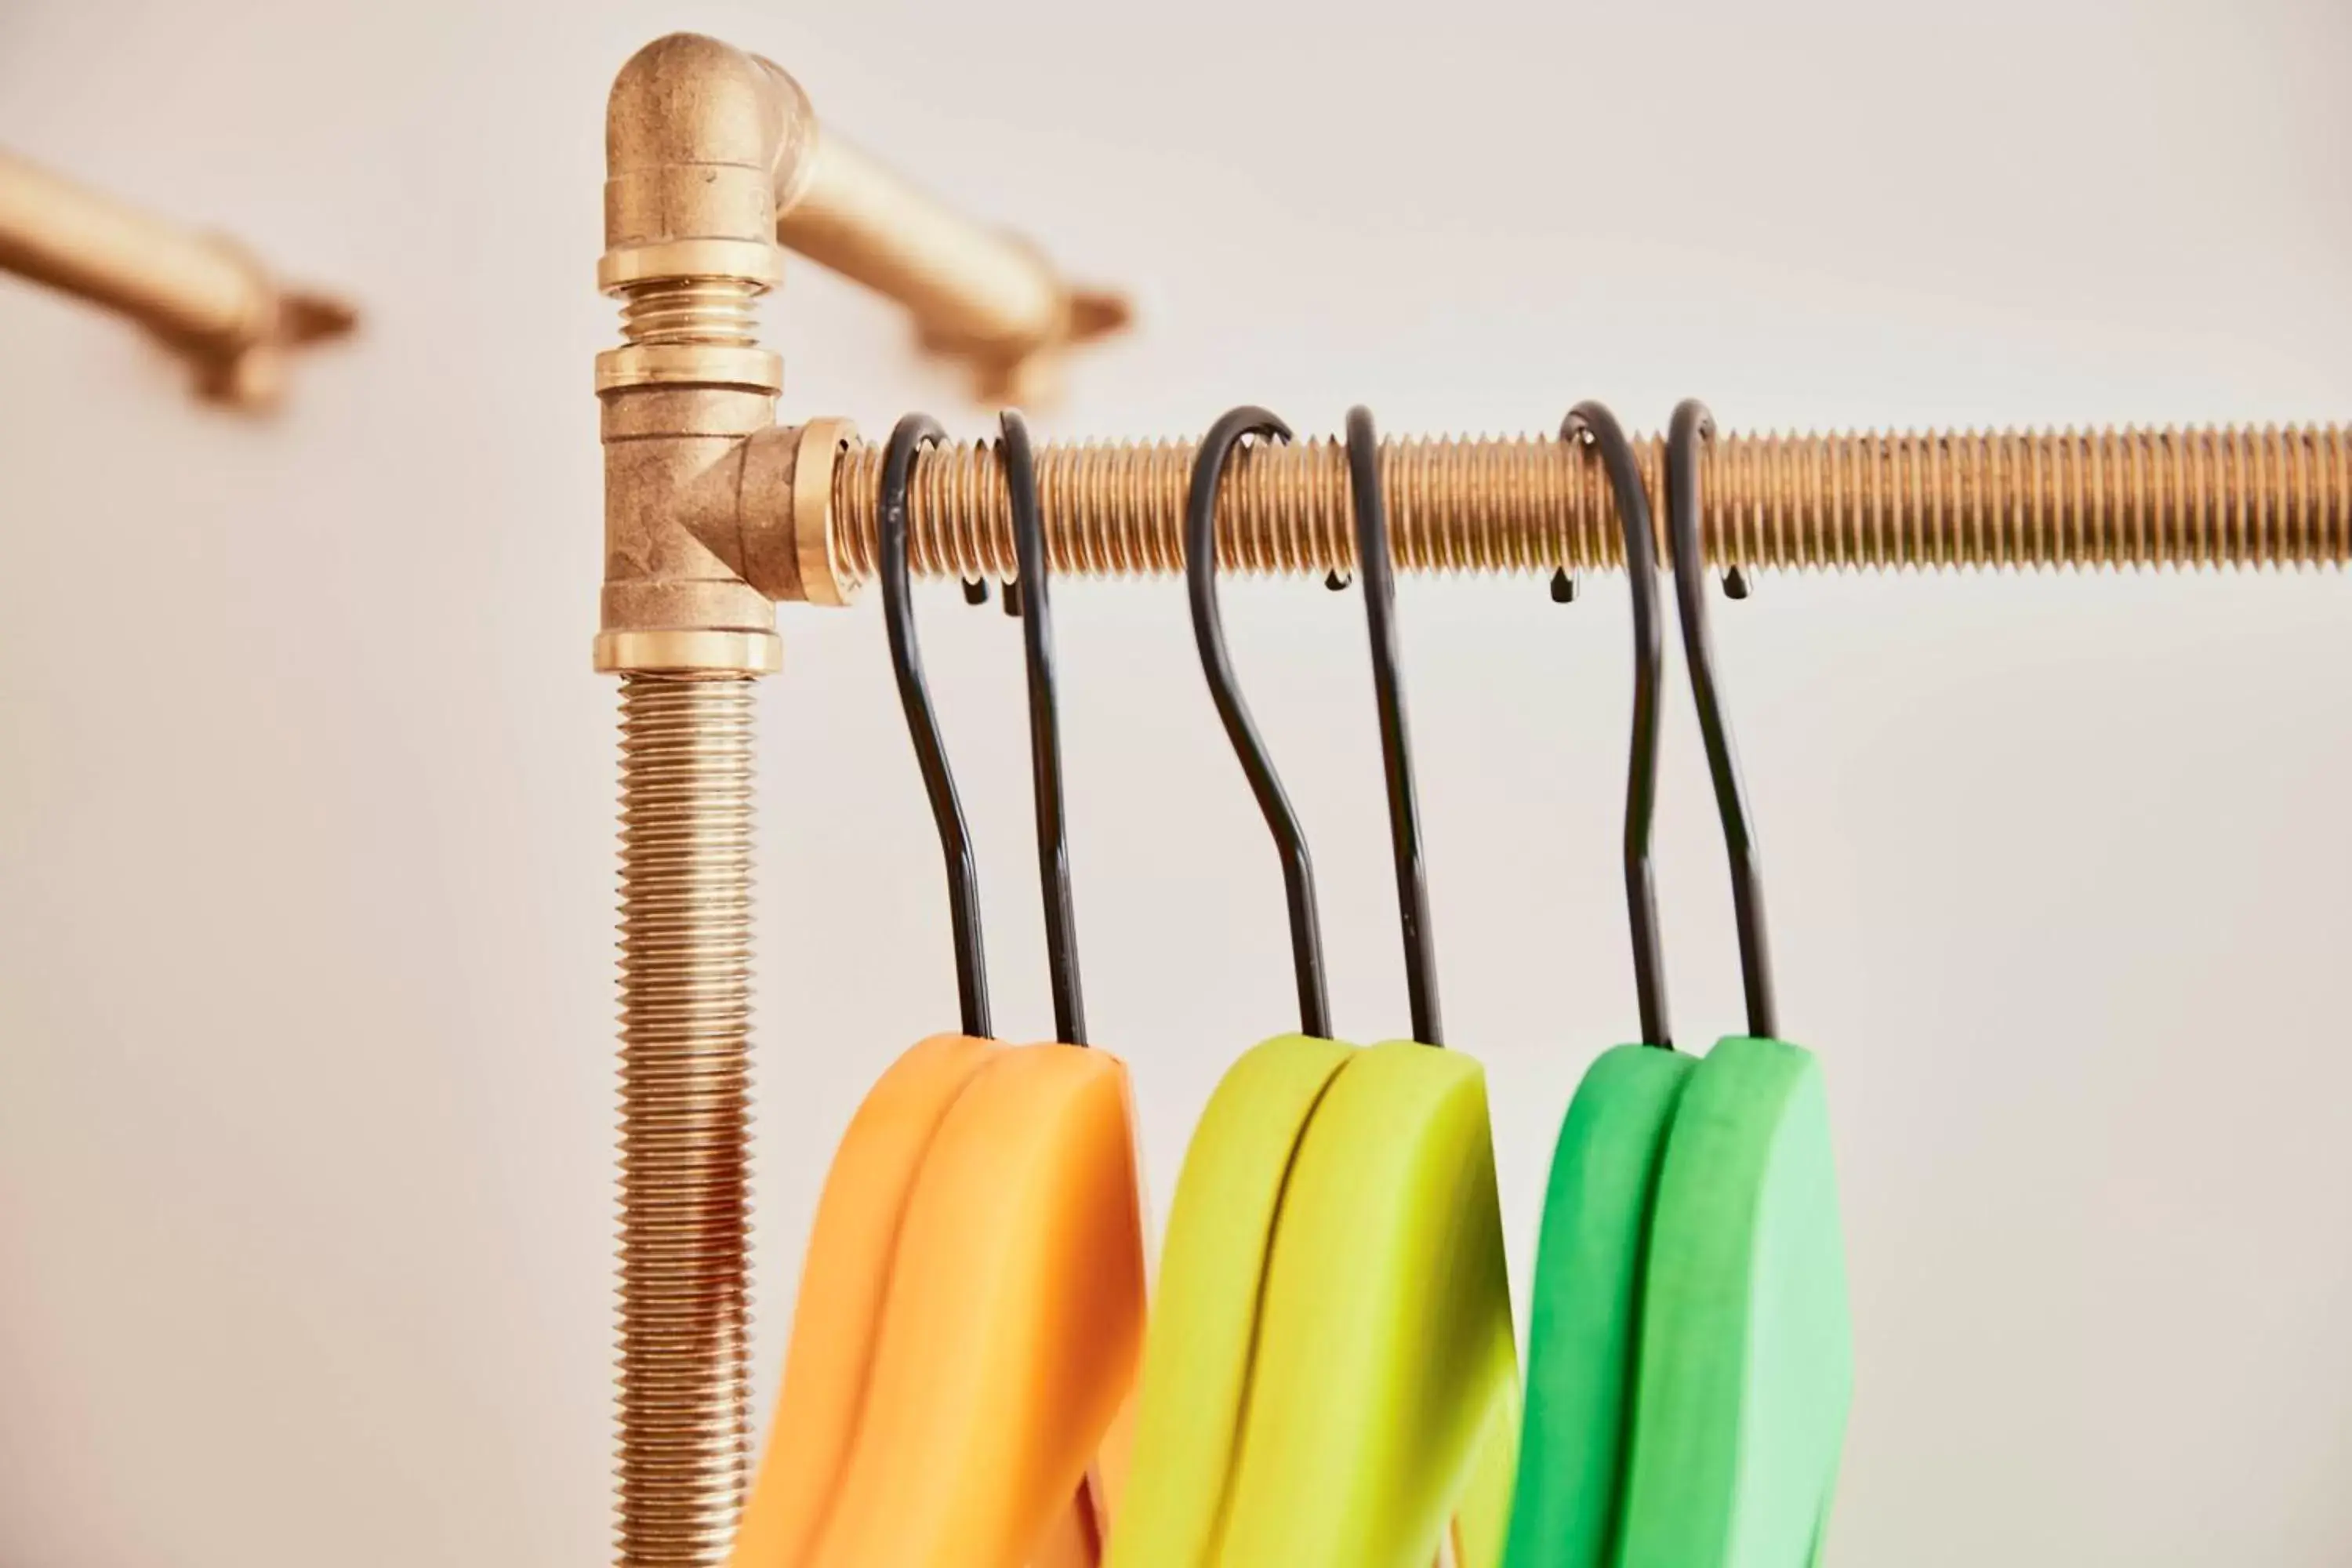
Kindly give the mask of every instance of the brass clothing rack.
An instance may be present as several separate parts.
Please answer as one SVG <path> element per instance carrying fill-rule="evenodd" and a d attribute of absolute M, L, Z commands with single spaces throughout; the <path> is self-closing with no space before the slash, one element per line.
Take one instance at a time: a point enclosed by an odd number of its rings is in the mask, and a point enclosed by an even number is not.
<path fill-rule="evenodd" d="M 753 679 L 782 667 L 774 603 L 845 604 L 874 576 L 880 451 L 838 418 L 773 424 L 782 366 L 757 341 L 755 300 L 781 282 L 780 243 L 877 287 L 909 307 L 925 344 L 969 362 L 989 395 L 1034 395 L 1068 348 L 1124 323 L 1122 300 L 1071 284 L 1033 247 L 958 217 L 824 132 L 798 85 L 773 65 L 709 38 L 680 34 L 652 43 L 622 69 L 610 100 L 603 287 L 622 300 L 622 342 L 596 362 L 606 466 L 605 574 L 593 662 L 622 684 L 620 1363 L 618 1563 L 702 1565 L 724 1560 L 747 1477 L 745 1218 L 748 1132 Z M 1705 554 L 1718 568 L 1900 568 L 2343 565 L 2352 561 L 2352 428 L 1810 436 L 1721 435 L 1705 456 Z M 1579 572 L 1619 565 L 1623 545 L 1601 465 L 1583 447 L 1529 437 L 1388 440 L 1381 453 L 1397 564 L 1405 571 Z M 1058 568 L 1108 576 L 1179 571 L 1192 441 L 1046 446 L 1037 455 L 1050 557 Z M 1218 501 L 1219 557 L 1246 570 L 1322 573 L 1353 568 L 1346 460 L 1336 442 L 1256 446 L 1237 458 Z M 914 570 L 970 579 L 1017 577 L 1007 492 L 990 449 L 936 447 L 917 458 L 908 500 Z M 1639 444 L 1643 476 L 1655 501 L 1662 454 L 1654 437 Z"/>

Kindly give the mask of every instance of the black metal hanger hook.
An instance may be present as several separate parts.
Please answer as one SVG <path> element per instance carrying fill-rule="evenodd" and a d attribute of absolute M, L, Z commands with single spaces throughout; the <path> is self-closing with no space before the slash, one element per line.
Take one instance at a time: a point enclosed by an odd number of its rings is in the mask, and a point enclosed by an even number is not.
<path fill-rule="evenodd" d="M 1724 711 L 1707 619 L 1706 593 L 1707 572 L 1700 530 L 1701 499 L 1700 459 L 1702 445 L 1715 433 L 1711 416 L 1703 404 L 1693 398 L 1676 406 L 1669 428 L 1665 468 L 1670 546 L 1683 642 L 1716 799 L 1728 853 L 1748 1032 L 1752 1037 L 1776 1037 L 1777 1014 L 1758 852 L 1733 741 Z"/>
<path fill-rule="evenodd" d="M 1292 431 L 1277 416 L 1260 407 L 1242 406 L 1228 412 L 1214 424 L 1197 449 L 1186 506 L 1185 567 L 1193 628 L 1206 679 L 1223 726 L 1276 844 L 1282 863 L 1303 1035 L 1330 1038 L 1329 1009 L 1310 858 L 1300 825 L 1240 692 L 1227 651 L 1216 594 L 1217 561 L 1215 511 L 1220 481 L 1234 453 L 1246 437 L 1288 440 Z"/>
<path fill-rule="evenodd" d="M 913 622 L 908 562 L 908 490 L 913 461 L 919 448 L 945 440 L 943 428 L 927 415 L 908 414 L 896 425 L 886 449 L 877 503 L 878 565 L 889 651 L 902 705 L 939 835 L 946 865 L 962 1033 L 974 1037 L 990 1037 L 991 1024 L 974 852 L 927 684 Z"/>
<path fill-rule="evenodd" d="M 1056 1040 L 1072 1045 L 1087 1044 L 1077 959 L 1059 741 L 1056 659 L 1052 633 L 1048 586 L 1050 568 L 1033 449 L 1024 421 L 1017 412 L 1001 413 L 999 454 L 1008 487 L 1016 553 L 1018 596 L 1008 591 L 1006 604 L 1019 603 L 1024 648 L 1037 844 Z"/>
<path fill-rule="evenodd" d="M 1612 487 L 1622 530 L 1626 573 L 1633 606 L 1634 689 L 1623 838 L 1623 864 L 1643 1042 L 1650 1046 L 1671 1048 L 1663 954 L 1650 850 L 1660 749 L 1660 701 L 1664 653 L 1657 578 L 1656 542 L 1649 504 L 1633 449 L 1610 409 L 1596 401 L 1578 403 L 1561 425 L 1563 441 L 1587 440 L 1598 450 Z"/>
<path fill-rule="evenodd" d="M 1354 520 L 1357 574 L 1362 584 L 1379 718 L 1413 1039 L 1431 1046 L 1443 1045 L 1434 952 L 1394 613 L 1394 576 L 1376 428 L 1369 409 L 1358 406 L 1348 414 L 1346 441 Z"/>

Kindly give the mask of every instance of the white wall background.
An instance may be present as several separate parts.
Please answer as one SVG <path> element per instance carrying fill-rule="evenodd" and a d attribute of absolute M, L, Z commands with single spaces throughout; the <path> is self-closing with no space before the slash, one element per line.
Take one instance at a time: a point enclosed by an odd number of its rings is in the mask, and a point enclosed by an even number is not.
<path fill-rule="evenodd" d="M 607 1539 L 613 692 L 589 671 L 600 504 L 590 361 L 614 320 L 594 291 L 604 87 L 635 45 L 693 26 L 775 55 L 865 142 L 1143 298 L 1144 331 L 1082 363 L 1049 435 L 1186 431 L 1245 398 L 1324 429 L 1360 398 L 1393 430 L 1541 428 L 1596 394 L 1645 428 L 1695 391 L 1732 427 L 2352 416 L 2352 15 L 2329 0 L 2222 4 L 1504 5 L 916 5 L 16 1 L 0 10 L 0 142 L 160 208 L 220 225 L 365 303 L 365 340 L 307 364 L 284 417 L 256 426 L 192 405 L 173 366 L 117 324 L 16 286 L 0 300 L 0 1563 L 21 1568 L 594 1563 Z M 1844 1564 L 2337 1565 L 2352 1558 L 2351 580 L 2326 575 L 1769 579 L 1717 626 L 1770 871 L 1787 1026 L 1830 1063 L 1862 1366 L 1834 1554 Z M 1609 584 L 1563 612 L 1534 584 L 1410 583 L 1402 602 L 1450 1026 L 1487 1063 L 1520 1279 L 1555 1126 L 1585 1061 L 1634 1026 L 1615 862 L 1627 683 L 1625 607 Z M 936 855 L 871 608 L 787 616 L 790 670 L 764 693 L 759 1334 L 763 1387 L 780 1357 L 799 1246 L 834 1137 L 872 1076 L 953 1008 Z M 1096 1032 L 1134 1060 L 1159 1193 L 1221 1068 L 1290 1012 L 1275 866 L 1206 702 L 1172 585 L 1068 586 L 1058 599 L 1080 910 Z M 1236 655 L 1318 849 L 1343 1033 L 1404 1028 L 1358 598 L 1271 585 L 1230 595 Z M 1004 1026 L 1045 1030 L 1013 629 L 938 594 L 925 632 L 982 852 Z M 877 433 L 908 405 L 983 425 L 881 305 L 800 267 L 770 319 L 789 357 L 787 414 L 845 412 Z M 1735 1025 L 1738 992 L 1719 847 L 1679 686 L 1659 847 L 1675 1008 L 1690 1040 Z"/>

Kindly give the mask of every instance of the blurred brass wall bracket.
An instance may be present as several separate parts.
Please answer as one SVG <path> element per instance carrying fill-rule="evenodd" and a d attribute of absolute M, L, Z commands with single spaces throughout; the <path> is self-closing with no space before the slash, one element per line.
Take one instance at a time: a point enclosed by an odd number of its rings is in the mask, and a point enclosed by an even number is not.
<path fill-rule="evenodd" d="M 105 306 L 142 323 L 195 370 L 199 390 L 208 398 L 245 409 L 271 406 L 283 395 L 285 357 L 292 350 L 350 333 L 358 320 L 352 307 L 331 296 L 282 285 L 253 257 L 232 240 L 183 228 L 0 153 L 0 268 Z"/>

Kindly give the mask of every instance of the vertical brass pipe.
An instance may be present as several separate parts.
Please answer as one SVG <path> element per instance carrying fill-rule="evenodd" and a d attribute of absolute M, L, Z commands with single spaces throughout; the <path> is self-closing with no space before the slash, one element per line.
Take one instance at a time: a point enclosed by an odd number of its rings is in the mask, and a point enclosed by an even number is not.
<path fill-rule="evenodd" d="M 749 675 L 635 672 L 622 677 L 622 840 L 619 1561 L 629 1564 L 707 1564 L 724 1557 L 746 1482 L 749 1028 L 754 684 Z"/>
<path fill-rule="evenodd" d="M 781 277 L 773 237 L 775 170 L 803 140 L 804 115 L 770 67 L 714 40 L 681 35 L 649 45 L 622 69 L 607 109 L 606 240 L 599 282 L 622 300 L 622 345 L 597 357 L 605 465 L 605 578 L 594 664 L 621 677 L 621 1068 L 615 1563 L 623 1568 L 715 1568 L 728 1555 L 749 1466 L 746 1270 L 753 710 L 756 679 L 779 663 L 772 607 L 697 530 L 690 498 L 725 492 L 746 437 L 771 425 L 781 364 L 757 343 L 755 301 Z"/>
<path fill-rule="evenodd" d="M 348 306 L 324 295 L 282 288 L 250 254 L 228 239 L 186 229 L 0 153 L 0 270 L 13 272 L 122 313 L 145 326 L 197 369 L 201 391 L 224 402 L 250 405 L 268 404 L 280 393 L 285 350 L 349 331 L 357 319 Z"/>

